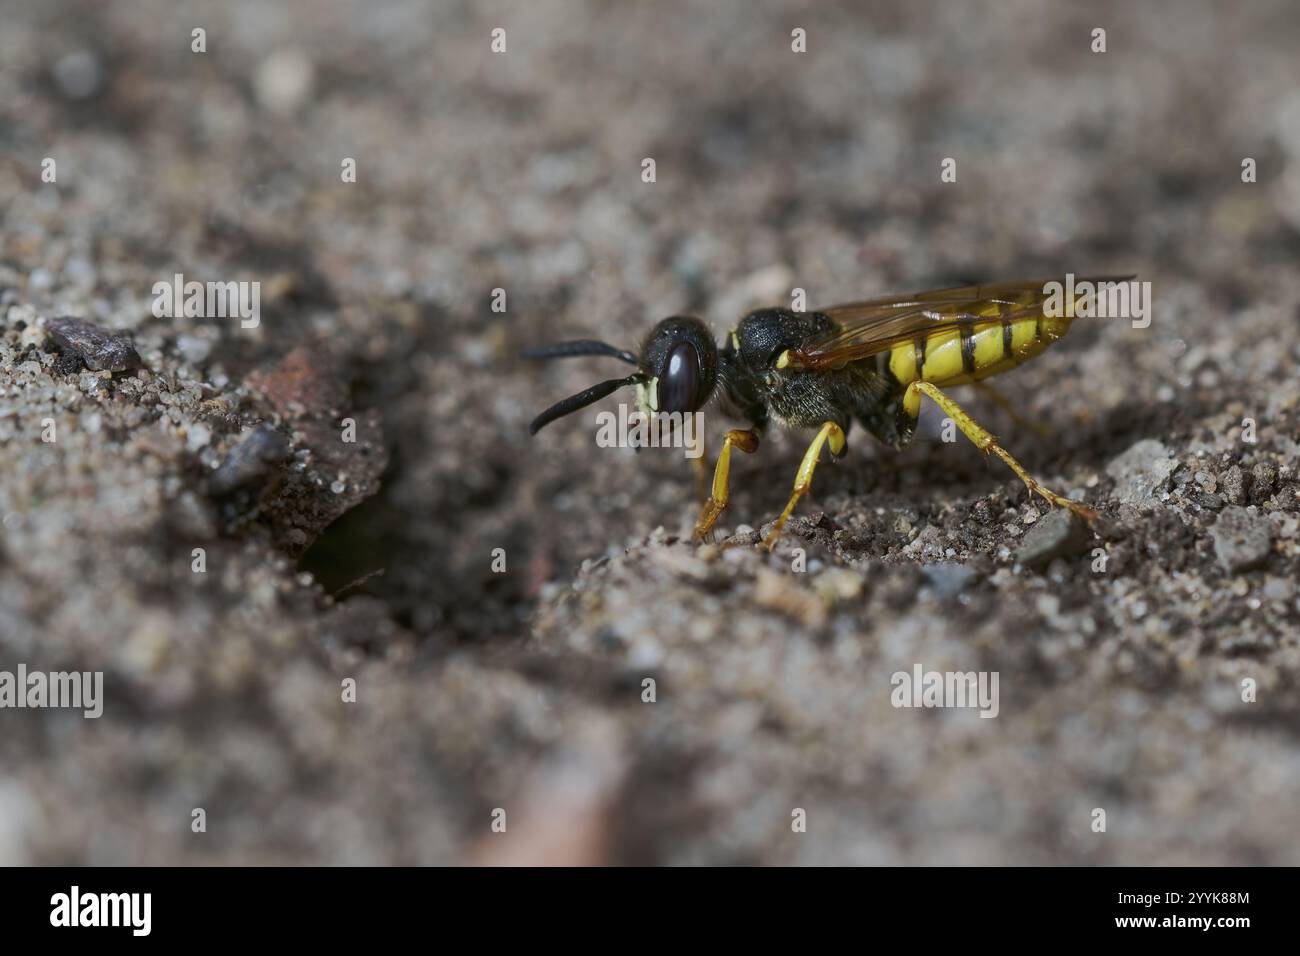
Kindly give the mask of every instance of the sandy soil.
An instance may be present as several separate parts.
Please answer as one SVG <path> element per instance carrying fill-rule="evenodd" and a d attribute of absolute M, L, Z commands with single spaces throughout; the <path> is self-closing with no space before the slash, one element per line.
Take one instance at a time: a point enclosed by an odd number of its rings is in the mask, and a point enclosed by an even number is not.
<path fill-rule="evenodd" d="M 1300 591 L 1300 65 L 1300 17 L 1292 4 L 878 4 L 744 3 L 86 2 L 7 2 L 0 57 L 0 668 L 103 671 L 103 717 L 66 710 L 0 709 L 0 863 L 1300 863 Z M 597 336 L 631 349 L 659 317 L 694 312 L 722 334 L 747 310 L 806 290 L 811 307 L 902 290 L 1062 273 L 1136 273 L 1153 284 L 1152 323 L 1091 322 L 998 385 L 1044 432 L 1021 427 L 982 394 L 958 394 L 1039 477 L 1102 511 L 1095 535 L 1075 532 L 969 444 L 941 442 L 938 415 L 901 455 L 853 434 L 847 459 L 823 468 L 776 555 L 752 546 L 783 505 L 807 436 L 777 434 L 736 463 L 732 505 L 713 545 L 689 541 L 699 496 L 679 453 L 596 448 L 594 408 L 528 438 L 527 422 L 548 403 L 615 372 L 608 359 L 529 365 L 517 350 L 560 338 Z M 999 713 L 893 707 L 891 675 L 925 669 L 998 672 Z M 238 317 L 154 317 L 154 283 L 260 281 L 260 325 L 244 329 Z M 712 446 L 728 422 L 709 414 Z"/>

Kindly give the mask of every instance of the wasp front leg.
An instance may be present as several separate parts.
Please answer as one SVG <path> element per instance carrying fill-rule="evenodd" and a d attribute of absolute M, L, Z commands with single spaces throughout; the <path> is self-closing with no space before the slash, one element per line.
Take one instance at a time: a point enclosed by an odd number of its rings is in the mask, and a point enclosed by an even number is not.
<path fill-rule="evenodd" d="M 774 550 L 783 527 L 802 497 L 810 490 L 812 479 L 823 445 L 828 444 L 833 455 L 840 458 L 846 451 L 846 436 L 844 430 L 834 422 L 825 422 L 807 450 L 797 473 L 793 492 L 786 507 L 765 539 L 765 543 L 770 551 Z"/>
<path fill-rule="evenodd" d="M 709 534 L 727 505 L 729 498 L 729 474 L 732 448 L 736 447 L 746 453 L 752 453 L 758 449 L 761 435 L 757 429 L 733 429 L 726 433 L 714 473 L 711 495 L 703 506 L 695 528 L 696 538 L 703 539 Z"/>

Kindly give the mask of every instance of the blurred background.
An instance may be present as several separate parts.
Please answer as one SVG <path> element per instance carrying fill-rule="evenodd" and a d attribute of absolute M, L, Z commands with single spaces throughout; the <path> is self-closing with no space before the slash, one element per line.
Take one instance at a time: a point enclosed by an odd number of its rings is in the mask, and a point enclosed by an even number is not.
<path fill-rule="evenodd" d="M 5 0 L 0 48 L 0 665 L 105 671 L 105 716 L 0 711 L 0 863 L 1299 863 L 1296 625 L 1300 200 L 1300 14 L 1292 3 L 808 3 L 96 2 Z M 969 447 L 923 440 L 900 456 L 857 436 L 846 464 L 822 470 L 790 533 L 810 557 L 807 575 L 749 548 L 697 548 L 686 539 L 699 505 L 690 469 L 674 454 L 595 448 L 593 408 L 528 439 L 527 422 L 546 405 L 614 372 L 598 358 L 535 367 L 514 358 L 521 347 L 581 336 L 632 348 L 659 317 L 690 312 L 722 334 L 746 311 L 806 289 L 809 307 L 959 283 L 1067 273 L 1135 273 L 1154 284 L 1153 327 L 1093 323 L 1008 379 L 1005 389 L 1047 432 L 1025 431 L 977 394 L 968 403 L 1055 490 L 1081 493 L 1107 513 L 1106 571 L 1095 572 L 1091 547 L 1039 541 L 1041 560 L 1020 549 L 1040 516 L 1013 477 Z M 891 709 L 888 676 L 914 664 L 1002 672 L 1001 717 Z M 776 436 L 737 464 L 724 533 L 740 544 L 781 510 L 802 451 L 801 436 Z M 173 277 L 263 283 L 260 328 L 221 318 L 154 318 L 151 287 Z M 145 371 L 65 373 L 42 329 L 63 314 L 133 334 Z M 258 426 L 282 436 L 288 460 L 242 466 L 238 496 L 213 493 L 213 471 L 239 465 Z M 38 441 L 45 417 L 60 423 L 55 446 Z M 1108 808 L 1109 833 L 1090 831 L 1094 807 Z M 357 422 L 358 443 L 338 443 L 342 418 Z M 790 832 L 793 808 L 808 811 L 807 833 Z M 1239 699 L 1244 678 L 1262 688 L 1255 705 Z M 490 832 L 494 808 L 510 815 L 506 834 Z M 1258 442 L 1241 441 L 1242 418 L 1258 422 Z"/>

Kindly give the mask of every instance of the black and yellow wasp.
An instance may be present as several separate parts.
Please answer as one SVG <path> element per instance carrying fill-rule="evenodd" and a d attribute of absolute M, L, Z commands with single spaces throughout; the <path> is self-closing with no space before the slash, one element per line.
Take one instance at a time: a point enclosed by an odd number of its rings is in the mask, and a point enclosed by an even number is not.
<path fill-rule="evenodd" d="M 942 390 L 1002 373 L 1034 357 L 1067 333 L 1082 295 L 1062 308 L 1048 308 L 1048 280 L 967 286 L 858 302 L 806 313 L 771 307 L 749 313 L 728 333 L 720 351 L 704 322 L 690 316 L 674 316 L 657 323 L 637 355 L 591 339 L 567 342 L 523 353 L 532 358 L 596 355 L 615 357 L 638 367 L 631 376 L 604 381 L 552 406 L 531 422 L 530 433 L 625 386 L 634 386 L 642 412 L 695 412 L 716 396 L 725 413 L 750 422 L 750 428 L 727 431 L 714 471 L 710 496 L 704 504 L 694 531 L 701 538 L 708 535 L 727 505 L 732 449 L 754 453 L 770 420 L 787 427 L 818 429 L 797 471 L 792 495 L 765 540 L 770 549 L 802 496 L 808 492 L 823 445 L 837 458 L 845 454 L 850 426 L 855 419 L 881 442 L 901 449 L 914 434 L 922 397 L 929 397 L 977 447 L 1002 459 L 1033 493 L 1093 521 L 1097 513 L 1046 488 Z"/>

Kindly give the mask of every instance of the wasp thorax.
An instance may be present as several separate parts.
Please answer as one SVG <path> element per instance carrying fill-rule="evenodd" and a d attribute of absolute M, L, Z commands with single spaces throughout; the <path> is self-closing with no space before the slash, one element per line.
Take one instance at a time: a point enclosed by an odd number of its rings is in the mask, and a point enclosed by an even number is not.
<path fill-rule="evenodd" d="M 664 320 L 657 324 L 642 349 L 641 367 L 650 378 L 648 387 L 658 412 L 694 412 L 703 406 L 711 395 L 717 379 L 717 358 L 716 347 L 710 332 L 703 322 L 692 317 L 676 316 Z"/>

